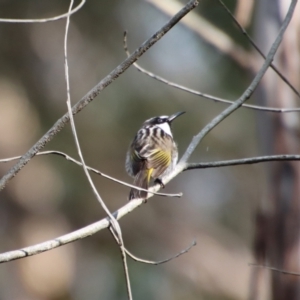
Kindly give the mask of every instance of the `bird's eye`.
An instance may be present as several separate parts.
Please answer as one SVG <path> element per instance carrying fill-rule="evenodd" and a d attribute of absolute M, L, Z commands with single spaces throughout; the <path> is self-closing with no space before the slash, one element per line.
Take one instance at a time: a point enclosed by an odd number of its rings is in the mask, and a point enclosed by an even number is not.
<path fill-rule="evenodd" d="M 158 118 L 157 122 L 160 124 L 161 123 L 163 123 L 163 119 L 159 118 Z"/>

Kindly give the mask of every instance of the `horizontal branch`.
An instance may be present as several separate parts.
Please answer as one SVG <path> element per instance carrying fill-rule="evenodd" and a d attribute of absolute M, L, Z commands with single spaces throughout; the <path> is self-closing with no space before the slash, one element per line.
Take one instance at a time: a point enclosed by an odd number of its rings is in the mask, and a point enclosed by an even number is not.
<path fill-rule="evenodd" d="M 249 263 L 249 267 L 250 266 L 258 268 L 261 268 L 268 269 L 268 270 L 284 274 L 285 275 L 289 275 L 300 276 L 300 273 L 296 272 L 292 272 L 287 270 L 277 269 L 279 268 L 271 267 L 266 265 L 262 265 L 251 263 Z"/>
<path fill-rule="evenodd" d="M 190 0 L 176 15 L 151 37 L 135 50 L 133 54 L 132 54 L 103 79 L 90 91 L 76 104 L 71 108 L 74 115 L 81 111 L 84 108 L 109 85 L 123 73 L 141 56 L 160 39 L 176 24 L 188 13 L 198 5 L 198 0 Z M 59 132 L 60 132 L 69 121 L 69 114 L 67 113 L 61 117 L 41 139 L 25 154 L 21 158 L 18 163 L 11 168 L 0 180 L 0 191 L 4 188 L 8 181 L 12 179 L 30 160 L 34 156 Z"/>
<path fill-rule="evenodd" d="M 137 189 L 142 191 L 146 191 L 155 195 L 161 196 L 164 197 L 182 197 L 182 193 L 173 194 L 165 193 L 161 193 L 151 192 L 148 190 L 128 183 L 120 180 L 114 177 L 108 175 L 94 168 L 87 166 L 86 166 L 88 170 L 107 179 L 128 187 Z M 57 155 L 61 157 L 63 157 L 68 161 L 72 162 L 78 166 L 82 166 L 82 163 L 76 160 L 70 156 L 63 152 L 54 150 L 49 150 L 47 151 L 42 151 L 37 153 L 36 156 L 49 155 Z M 17 156 L 9 158 L 1 159 L 0 158 L 0 163 L 7 163 L 21 158 L 21 156 Z"/>
<path fill-rule="evenodd" d="M 210 162 L 192 163 L 186 163 L 185 166 L 184 171 L 189 170 L 195 169 L 214 168 L 219 167 L 232 166 L 250 164 L 255 164 L 263 162 L 282 161 L 299 161 L 300 159 L 300 155 L 289 155 L 283 154 L 285 155 L 277 155 L 265 156 L 249 158 L 231 160 L 223 161 Z"/>

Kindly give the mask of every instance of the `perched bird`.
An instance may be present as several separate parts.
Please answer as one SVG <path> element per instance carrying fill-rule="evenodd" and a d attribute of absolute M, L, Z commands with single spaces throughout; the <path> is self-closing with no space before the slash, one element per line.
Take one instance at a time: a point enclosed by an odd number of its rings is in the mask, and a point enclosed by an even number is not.
<path fill-rule="evenodd" d="M 133 184 L 144 189 L 148 189 L 149 183 L 151 178 L 158 182 L 163 186 L 161 179 L 164 176 L 170 173 L 174 168 L 178 159 L 178 152 L 176 144 L 173 139 L 171 128 L 171 124 L 173 120 L 186 112 L 179 112 L 170 116 L 164 116 L 154 117 L 145 121 L 137 133 L 129 148 L 126 158 L 126 170 L 128 174 L 134 178 Z M 129 200 L 136 198 L 147 198 L 147 192 L 131 188 L 129 196 Z"/>

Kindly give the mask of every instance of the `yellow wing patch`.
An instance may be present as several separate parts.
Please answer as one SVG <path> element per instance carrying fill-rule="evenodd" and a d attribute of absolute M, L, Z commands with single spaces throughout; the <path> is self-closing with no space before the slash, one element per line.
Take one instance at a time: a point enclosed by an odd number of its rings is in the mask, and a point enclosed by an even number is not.
<path fill-rule="evenodd" d="M 160 149 L 152 152 L 150 156 L 149 156 L 147 160 L 147 164 L 148 168 L 152 168 L 156 169 L 158 168 L 162 169 L 162 171 L 161 173 L 170 165 L 171 161 L 171 154 L 169 151 L 165 151 Z"/>

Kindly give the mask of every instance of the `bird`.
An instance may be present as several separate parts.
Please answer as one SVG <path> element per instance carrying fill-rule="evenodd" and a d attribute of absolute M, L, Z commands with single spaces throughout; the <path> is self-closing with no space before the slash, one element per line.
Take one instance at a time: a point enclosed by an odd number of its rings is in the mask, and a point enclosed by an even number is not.
<path fill-rule="evenodd" d="M 178 158 L 178 151 L 171 129 L 171 124 L 176 118 L 185 113 L 186 112 L 179 112 L 169 116 L 165 115 L 151 118 L 146 120 L 136 134 L 127 151 L 125 166 L 127 173 L 134 178 L 134 185 L 144 189 L 148 189 L 149 183 L 152 178 L 163 187 L 162 178 L 170 173 L 176 166 Z M 147 199 L 148 192 L 132 188 L 129 194 L 129 200 L 138 198 Z"/>

